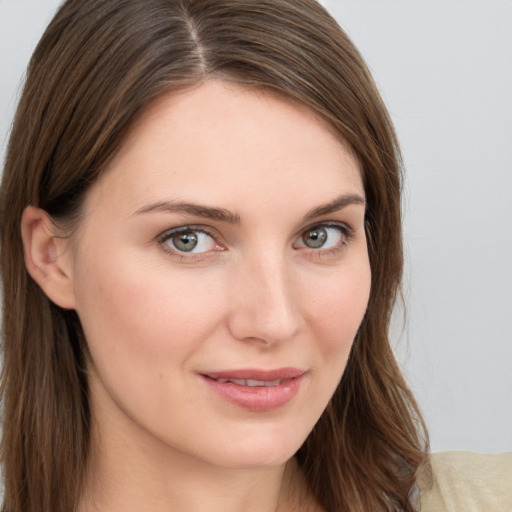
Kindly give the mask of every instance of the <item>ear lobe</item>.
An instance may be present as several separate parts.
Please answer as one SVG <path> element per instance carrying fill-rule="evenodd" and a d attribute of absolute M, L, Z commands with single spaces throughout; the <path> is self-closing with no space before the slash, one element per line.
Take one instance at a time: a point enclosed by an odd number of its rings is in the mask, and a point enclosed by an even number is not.
<path fill-rule="evenodd" d="M 50 219 L 47 213 L 43 210 L 29 205 L 24 211 L 22 216 L 21 225 L 25 264 L 29 273 L 38 284 L 51 301 L 64 309 L 75 309 L 76 305 L 72 276 L 69 251 L 67 249 L 68 241 L 57 236 L 57 228 Z"/>

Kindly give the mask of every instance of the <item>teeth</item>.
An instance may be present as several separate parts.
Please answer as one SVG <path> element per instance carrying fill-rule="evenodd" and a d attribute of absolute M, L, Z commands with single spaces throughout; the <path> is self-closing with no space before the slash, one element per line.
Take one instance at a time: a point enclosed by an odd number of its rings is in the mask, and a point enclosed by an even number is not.
<path fill-rule="evenodd" d="M 218 378 L 217 381 L 221 383 L 225 383 L 230 382 L 241 386 L 254 387 L 270 387 L 279 385 L 283 380 L 279 379 L 272 381 L 265 381 L 249 379 L 236 379 Z"/>
<path fill-rule="evenodd" d="M 249 379 L 246 381 L 246 385 L 250 387 L 258 387 L 265 386 L 265 382 L 264 381 L 254 380 Z"/>

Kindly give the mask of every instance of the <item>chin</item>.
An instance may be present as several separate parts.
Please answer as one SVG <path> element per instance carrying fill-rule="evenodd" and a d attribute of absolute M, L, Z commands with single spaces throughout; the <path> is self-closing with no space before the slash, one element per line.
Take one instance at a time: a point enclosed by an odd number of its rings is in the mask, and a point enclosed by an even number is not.
<path fill-rule="evenodd" d="M 216 445 L 215 453 L 211 454 L 217 465 L 233 469 L 250 469 L 279 466 L 284 464 L 293 457 L 308 435 L 299 436 L 297 431 L 286 430 L 278 434 L 266 432 L 261 430 L 257 432 L 249 432 L 236 436 L 226 436 L 227 444 L 220 442 Z"/>
<path fill-rule="evenodd" d="M 275 446 L 271 448 L 257 452 L 249 451 L 244 452 L 236 451 L 232 453 L 225 453 L 216 458 L 216 465 L 228 469 L 239 470 L 277 467 L 284 464 L 293 457 L 297 450 L 283 450 Z"/>
<path fill-rule="evenodd" d="M 262 432 L 248 432 L 245 428 L 246 432 L 240 432 L 236 435 L 232 435 L 228 432 L 220 438 L 212 435 L 207 442 L 193 447 L 188 453 L 194 457 L 200 459 L 210 465 L 230 469 L 251 469 L 281 466 L 293 457 L 304 441 L 305 437 L 300 437 L 289 432 L 284 432 L 279 435 Z"/>

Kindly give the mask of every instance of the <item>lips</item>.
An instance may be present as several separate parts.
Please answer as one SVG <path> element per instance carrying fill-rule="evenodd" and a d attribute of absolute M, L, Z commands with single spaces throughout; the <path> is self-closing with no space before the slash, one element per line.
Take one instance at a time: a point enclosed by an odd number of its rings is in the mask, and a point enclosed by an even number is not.
<path fill-rule="evenodd" d="M 298 392 L 306 372 L 296 368 L 282 368 L 271 370 L 243 369 L 200 374 L 204 381 L 213 392 L 220 398 L 235 406 L 252 411 L 269 411 L 282 407 L 292 400 Z"/>
<path fill-rule="evenodd" d="M 267 386 L 265 387 L 275 386 L 281 384 L 286 379 L 279 379 L 271 381 L 267 381 L 250 379 L 234 379 L 220 378 L 215 380 L 220 383 L 225 383 L 230 382 L 241 386 L 256 387 L 260 387 Z"/>

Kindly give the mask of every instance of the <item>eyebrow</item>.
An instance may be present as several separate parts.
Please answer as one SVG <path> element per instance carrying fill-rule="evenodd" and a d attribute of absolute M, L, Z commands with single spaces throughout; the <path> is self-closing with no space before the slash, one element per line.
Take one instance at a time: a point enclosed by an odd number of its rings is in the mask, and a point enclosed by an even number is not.
<path fill-rule="evenodd" d="M 150 204 L 141 208 L 134 213 L 141 214 L 149 212 L 158 211 L 174 213 L 183 213 L 200 217 L 231 224 L 241 224 L 241 218 L 237 213 L 233 213 L 226 209 L 215 207 L 210 207 L 192 203 L 176 201 L 162 201 Z"/>
<path fill-rule="evenodd" d="M 324 205 L 322 205 L 309 211 L 305 216 L 305 220 L 310 220 L 317 217 L 336 212 L 350 205 L 357 205 L 366 206 L 366 202 L 364 198 L 357 194 L 345 194 L 336 198 L 332 201 Z"/>
<path fill-rule="evenodd" d="M 230 224 L 241 224 L 241 219 L 240 215 L 223 208 L 207 206 L 193 203 L 177 201 L 159 201 L 145 206 L 139 209 L 134 213 L 137 215 L 157 211 L 175 213 L 183 213 Z M 366 203 L 364 198 L 357 194 L 344 194 L 325 204 L 311 210 L 304 216 L 304 220 L 309 220 L 338 211 L 350 205 L 360 205 L 365 206 Z"/>

